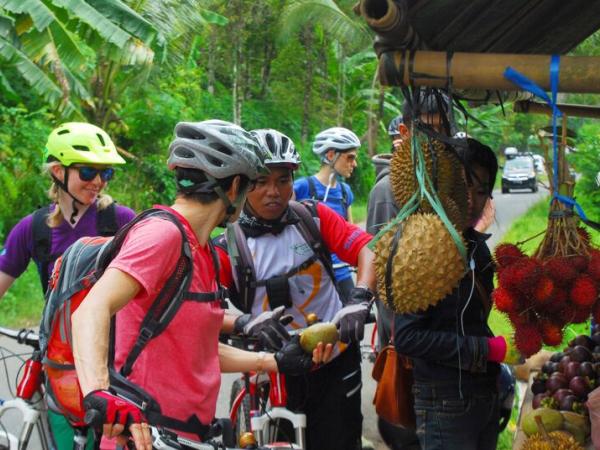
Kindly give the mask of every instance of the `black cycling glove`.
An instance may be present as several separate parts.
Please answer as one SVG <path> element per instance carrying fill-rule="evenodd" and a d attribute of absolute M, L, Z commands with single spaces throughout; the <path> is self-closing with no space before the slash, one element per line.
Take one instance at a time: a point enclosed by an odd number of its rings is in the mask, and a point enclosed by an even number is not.
<path fill-rule="evenodd" d="M 274 354 L 278 369 L 280 373 L 291 375 L 301 375 L 309 371 L 313 367 L 312 355 L 308 355 L 301 347 L 299 341 L 299 336 L 295 335 L 290 340 L 285 343 L 281 349 Z"/>

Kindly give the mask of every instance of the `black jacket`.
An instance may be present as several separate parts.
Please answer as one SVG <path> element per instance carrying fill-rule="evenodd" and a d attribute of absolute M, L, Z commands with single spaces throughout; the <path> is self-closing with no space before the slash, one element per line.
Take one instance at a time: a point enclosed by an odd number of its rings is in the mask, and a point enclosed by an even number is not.
<path fill-rule="evenodd" d="M 456 382 L 458 389 L 459 371 L 463 386 L 473 380 L 494 379 L 499 371 L 499 364 L 487 362 L 488 352 L 487 338 L 493 336 L 487 324 L 489 306 L 484 306 L 493 290 L 493 278 L 494 268 L 489 249 L 485 241 L 489 236 L 470 229 L 465 234 L 468 244 L 468 253 L 475 263 L 474 275 L 488 297 L 482 301 L 479 289 L 475 286 L 470 300 L 467 304 L 473 281 L 473 273 L 469 270 L 456 289 L 449 295 L 436 305 L 419 314 L 396 315 L 395 321 L 394 340 L 397 351 L 412 358 L 414 366 L 414 378 L 416 383 L 443 383 Z"/>

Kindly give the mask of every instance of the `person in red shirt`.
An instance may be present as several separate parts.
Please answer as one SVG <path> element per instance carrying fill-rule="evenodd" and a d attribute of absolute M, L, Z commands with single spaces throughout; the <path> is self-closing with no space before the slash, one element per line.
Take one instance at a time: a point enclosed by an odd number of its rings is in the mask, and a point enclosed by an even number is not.
<path fill-rule="evenodd" d="M 315 313 L 322 322 L 334 322 L 339 327 L 340 341 L 334 349 L 334 357 L 330 362 L 307 374 L 286 376 L 288 408 L 305 413 L 307 417 L 307 450 L 352 450 L 361 448 L 362 419 L 360 394 L 361 378 L 359 342 L 363 337 L 365 323 L 375 288 L 374 255 L 367 247 L 372 235 L 349 223 L 323 203 L 308 200 L 302 203 L 291 201 L 293 190 L 293 173 L 298 167 L 300 159 L 291 140 L 277 130 L 253 130 L 258 141 L 274 155 L 265 162 L 271 173 L 259 176 L 254 186 L 249 192 L 244 209 L 237 223 L 228 226 L 227 233 L 216 239 L 223 272 L 221 278 L 230 291 L 230 300 L 246 314 L 246 320 L 283 308 L 293 318 L 287 330 L 307 327 L 307 315 Z M 356 285 L 350 292 L 349 301 L 343 306 L 331 267 L 330 255 L 333 251 L 349 265 L 358 266 Z M 248 273 L 238 256 L 243 253 L 251 256 L 254 278 L 248 282 L 244 274 Z M 310 239 L 306 238 L 303 218 L 312 220 L 320 235 Z M 277 348 L 281 345 L 281 337 L 285 332 L 278 335 L 264 335 L 264 344 Z"/>
<path fill-rule="evenodd" d="M 175 138 L 170 147 L 169 168 L 176 172 L 178 195 L 172 207 L 156 206 L 170 213 L 181 225 L 189 242 L 193 261 L 192 279 L 182 304 L 163 332 L 147 344 L 133 366 L 128 380 L 148 392 L 160 406 L 162 415 L 168 419 L 192 424 L 190 430 L 167 425 L 184 435 L 192 433 L 201 436 L 214 417 L 221 372 L 270 371 L 299 374 L 309 370 L 313 364 L 327 361 L 333 348 L 320 344 L 311 357 L 303 352 L 296 339 L 288 341 L 274 354 L 247 352 L 219 343 L 219 333 L 233 331 L 236 317 L 224 314 L 220 300 L 202 300 L 192 294 L 213 293 L 219 290 L 210 233 L 217 225 L 226 223 L 237 218 L 249 186 L 265 170 L 264 159 L 269 156 L 249 133 L 236 125 L 217 120 L 195 123 L 179 123 L 175 129 Z M 152 216 L 135 225 L 129 232 L 120 251 L 72 317 L 73 348 L 78 379 L 84 396 L 85 411 L 96 410 L 103 416 L 103 435 L 108 438 L 118 436 L 121 445 L 126 438 L 122 434 L 127 424 L 136 448 L 147 450 L 152 449 L 151 436 L 143 414 L 135 404 L 117 396 L 111 386 L 107 361 L 111 317 L 116 314 L 115 349 L 115 369 L 119 369 L 130 351 L 139 332 L 141 323 L 157 294 L 163 288 L 180 255 L 182 234 L 173 222 L 160 217 Z"/>

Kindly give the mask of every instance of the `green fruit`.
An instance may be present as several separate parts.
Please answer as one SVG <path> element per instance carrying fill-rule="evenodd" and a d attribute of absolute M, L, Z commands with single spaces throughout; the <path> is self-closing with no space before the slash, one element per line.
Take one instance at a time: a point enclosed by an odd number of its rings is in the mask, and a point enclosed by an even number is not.
<path fill-rule="evenodd" d="M 540 432 L 538 425 L 535 419 L 538 415 L 541 417 L 544 428 L 549 433 L 553 431 L 560 430 L 562 427 L 564 419 L 560 412 L 549 408 L 539 408 L 532 411 L 525 415 L 522 421 L 522 428 L 526 435 L 529 436 Z"/>
<path fill-rule="evenodd" d="M 339 340 L 338 332 L 335 324 L 331 323 L 317 323 L 310 326 L 300 333 L 300 344 L 304 351 L 311 355 L 313 351 L 317 346 L 320 341 L 325 345 L 329 343 L 334 344 Z"/>
<path fill-rule="evenodd" d="M 577 442 L 581 444 L 585 444 L 587 438 L 586 434 L 583 429 L 580 428 L 566 421 L 563 424 L 563 430 L 566 431 L 572 435 Z"/>
<path fill-rule="evenodd" d="M 564 420 L 563 425 L 563 429 L 571 433 L 575 437 L 577 441 L 583 444 L 587 439 L 591 431 L 591 426 L 589 420 L 589 418 L 583 415 L 568 411 L 561 411 Z"/>

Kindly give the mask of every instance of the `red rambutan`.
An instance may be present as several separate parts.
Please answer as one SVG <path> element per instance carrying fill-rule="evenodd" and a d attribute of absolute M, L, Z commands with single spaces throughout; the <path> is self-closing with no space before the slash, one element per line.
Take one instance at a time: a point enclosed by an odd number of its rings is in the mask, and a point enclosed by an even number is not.
<path fill-rule="evenodd" d="M 592 315 L 594 319 L 594 321 L 598 324 L 600 324 L 600 302 L 597 302 L 594 306 L 592 311 Z"/>
<path fill-rule="evenodd" d="M 582 307 L 591 307 L 598 298 L 598 290 L 594 281 L 589 275 L 581 275 L 574 281 L 570 291 L 570 300 L 576 305 Z"/>
<path fill-rule="evenodd" d="M 567 257 L 570 264 L 573 265 L 578 272 L 584 272 L 587 270 L 589 259 L 589 257 L 581 255 L 573 255 L 575 256 L 571 256 Z"/>
<path fill-rule="evenodd" d="M 544 304 L 545 311 L 556 312 L 561 310 L 566 304 L 568 300 L 568 294 L 567 290 L 559 287 L 555 287 L 549 300 L 549 301 Z"/>
<path fill-rule="evenodd" d="M 497 246 L 494 253 L 496 264 L 501 268 L 505 268 L 515 262 L 521 258 L 525 256 L 521 250 L 516 245 L 504 243 Z"/>
<path fill-rule="evenodd" d="M 511 311 L 507 313 L 508 318 L 515 328 L 519 326 L 527 324 L 529 321 L 529 316 L 527 312 L 521 312 Z"/>
<path fill-rule="evenodd" d="M 585 323 L 590 317 L 592 313 L 591 307 L 582 307 L 580 308 L 575 308 L 564 311 L 565 317 L 570 317 L 570 320 L 568 322 L 577 324 L 578 323 Z"/>
<path fill-rule="evenodd" d="M 548 319 L 540 320 L 540 327 L 542 338 L 544 344 L 550 346 L 557 346 L 562 342 L 563 338 L 562 326 Z"/>
<path fill-rule="evenodd" d="M 545 276 L 541 276 L 532 292 L 532 296 L 537 304 L 546 304 L 551 300 L 554 289 L 554 283 L 549 277 Z"/>
<path fill-rule="evenodd" d="M 536 284 L 542 273 L 540 265 L 536 260 L 527 257 L 523 257 L 516 262 L 505 268 L 498 274 L 499 285 L 518 292 L 530 292 Z"/>
<path fill-rule="evenodd" d="M 497 310 L 503 312 L 513 312 L 517 310 L 518 304 L 517 298 L 508 288 L 498 287 L 493 291 L 492 296 L 495 305 Z"/>
<path fill-rule="evenodd" d="M 527 358 L 536 353 L 542 348 L 542 336 L 536 325 L 530 324 L 524 324 L 515 328 L 514 341 L 517 348 L 522 355 Z"/>
<path fill-rule="evenodd" d="M 589 244 L 590 240 L 590 236 L 587 230 L 583 228 L 579 227 L 577 227 L 577 232 L 579 235 L 582 241 L 584 241 L 584 242 L 586 246 Z"/>
<path fill-rule="evenodd" d="M 600 282 L 600 250 L 592 249 L 591 251 L 591 255 L 588 266 L 587 271 L 590 276 L 597 282 Z"/>
<path fill-rule="evenodd" d="M 562 257 L 554 257 L 546 260 L 544 264 L 544 269 L 549 277 L 559 286 L 568 286 L 577 276 L 577 272 L 575 268 L 571 263 L 568 258 Z"/>

